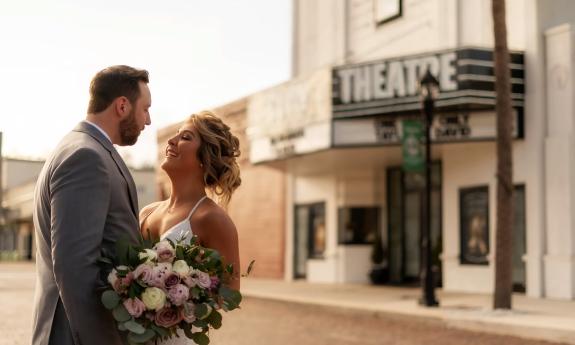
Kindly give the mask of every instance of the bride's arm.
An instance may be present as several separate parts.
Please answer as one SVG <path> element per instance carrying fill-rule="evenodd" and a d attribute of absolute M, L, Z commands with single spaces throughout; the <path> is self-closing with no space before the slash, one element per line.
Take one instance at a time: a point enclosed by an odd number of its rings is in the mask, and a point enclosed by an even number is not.
<path fill-rule="evenodd" d="M 240 290 L 240 263 L 238 237 L 237 231 L 235 225 L 226 213 L 222 212 L 209 212 L 196 219 L 193 225 L 193 229 L 201 229 L 201 234 L 200 239 L 205 247 L 217 250 L 223 258 L 226 265 L 233 264 L 233 275 L 230 288 Z"/>

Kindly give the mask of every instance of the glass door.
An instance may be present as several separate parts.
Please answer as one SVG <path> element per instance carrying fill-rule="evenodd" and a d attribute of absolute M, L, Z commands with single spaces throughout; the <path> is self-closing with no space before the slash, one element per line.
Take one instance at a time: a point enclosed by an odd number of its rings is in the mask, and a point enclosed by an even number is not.
<path fill-rule="evenodd" d="M 388 193 L 387 197 L 388 215 L 388 255 L 390 274 L 390 283 L 395 284 L 407 284 L 419 282 L 421 263 L 421 237 L 424 184 L 423 176 L 420 174 L 404 173 L 400 167 L 388 169 L 387 176 L 387 187 Z M 441 193 L 441 163 L 434 163 L 432 169 L 431 223 L 432 260 L 439 284 L 441 284 L 441 263 L 439 257 L 442 250 Z"/>

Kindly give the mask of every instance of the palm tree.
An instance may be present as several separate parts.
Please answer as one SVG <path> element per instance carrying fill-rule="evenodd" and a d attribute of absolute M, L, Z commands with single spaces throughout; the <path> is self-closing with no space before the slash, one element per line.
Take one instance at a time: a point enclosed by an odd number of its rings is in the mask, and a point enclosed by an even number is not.
<path fill-rule="evenodd" d="M 510 56 L 507 44 L 507 36 L 505 0 L 492 0 L 492 10 L 495 46 L 494 55 L 496 102 L 497 128 L 497 170 L 496 174 L 497 184 L 497 209 L 495 259 L 495 278 L 494 309 L 511 309 L 512 281 L 512 250 L 514 207 L 513 203 L 512 158 L 512 114 L 510 73 L 509 64 Z"/>

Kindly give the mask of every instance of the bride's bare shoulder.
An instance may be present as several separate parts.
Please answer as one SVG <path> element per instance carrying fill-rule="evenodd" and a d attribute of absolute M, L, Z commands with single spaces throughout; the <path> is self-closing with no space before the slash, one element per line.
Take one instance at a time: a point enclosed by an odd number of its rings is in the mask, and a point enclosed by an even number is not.
<path fill-rule="evenodd" d="M 219 238 L 224 237 L 237 237 L 237 231 L 233 222 L 225 210 L 213 202 L 209 202 L 203 207 L 199 208 L 196 213 L 192 218 L 192 227 L 196 233 L 196 230 L 201 233 L 202 237 L 206 238 L 210 237 L 214 238 L 215 237 Z"/>

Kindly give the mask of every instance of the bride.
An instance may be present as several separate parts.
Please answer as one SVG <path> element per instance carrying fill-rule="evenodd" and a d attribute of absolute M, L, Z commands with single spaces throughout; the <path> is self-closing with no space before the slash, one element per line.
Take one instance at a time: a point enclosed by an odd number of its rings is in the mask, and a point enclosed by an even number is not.
<path fill-rule="evenodd" d="M 165 152 L 165 159 L 160 167 L 167 173 L 171 183 L 170 197 L 166 200 L 150 204 L 143 208 L 140 213 L 140 229 L 144 237 L 148 237 L 148 232 L 155 238 L 177 240 L 185 238 L 188 243 L 193 233 L 197 236 L 202 246 L 218 250 L 228 265 L 232 264 L 234 268 L 230 287 L 239 291 L 240 285 L 240 266 L 237 231 L 233 222 L 222 207 L 226 207 L 234 191 L 241 183 L 239 168 L 236 159 L 239 155 L 239 139 L 230 133 L 230 128 L 211 112 L 204 111 L 188 118 L 174 136 L 169 139 Z M 175 337 L 160 344 L 164 345 L 174 345 L 195 344 L 192 340 L 186 338 L 182 331 L 179 338 Z M 206 196 L 206 189 L 219 198 L 217 203 Z"/>

